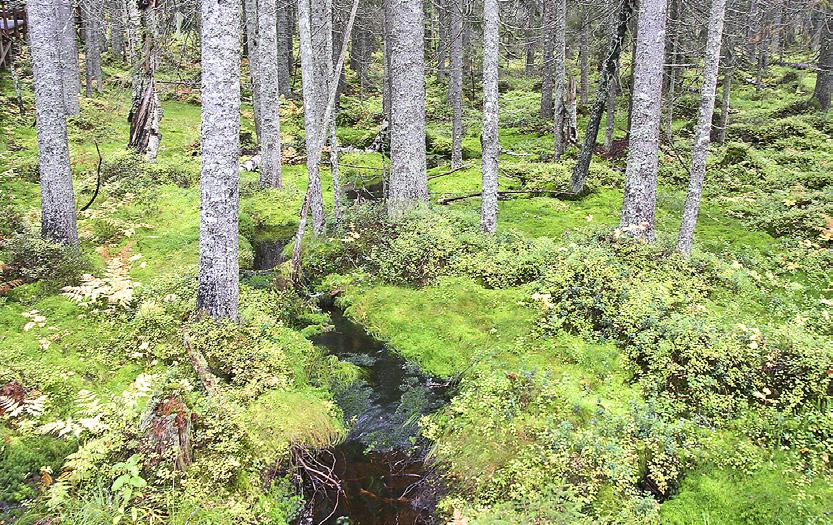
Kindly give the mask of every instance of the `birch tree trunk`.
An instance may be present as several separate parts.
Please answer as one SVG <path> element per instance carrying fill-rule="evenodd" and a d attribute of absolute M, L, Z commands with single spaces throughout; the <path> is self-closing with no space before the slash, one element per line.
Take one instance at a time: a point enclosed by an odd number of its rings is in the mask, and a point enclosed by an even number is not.
<path fill-rule="evenodd" d="M 398 216 L 414 206 L 428 201 L 425 140 L 425 102 L 423 40 L 423 19 L 422 2 L 418 0 L 390 0 L 390 33 L 396 35 L 390 47 L 391 95 L 391 167 L 389 193 L 387 207 L 389 216 Z"/>
<path fill-rule="evenodd" d="M 634 0 L 625 0 L 618 12 L 618 20 L 615 31 L 611 38 L 608 54 L 603 64 L 597 96 L 590 113 L 583 143 L 571 179 L 571 189 L 574 194 L 579 195 L 583 193 L 586 179 L 588 175 L 591 160 L 594 152 L 602 114 L 608 101 L 614 74 L 616 74 L 621 52 L 634 7 Z"/>
<path fill-rule="evenodd" d="M 313 217 L 313 229 L 318 234 L 324 231 L 325 219 L 323 203 L 323 195 L 320 178 L 320 156 L 311 154 L 319 140 L 319 136 L 322 132 L 325 123 L 319 121 L 318 102 L 321 96 L 318 92 L 320 85 L 314 70 L 313 46 L 311 28 L 311 11 L 310 0 L 298 0 L 297 8 L 300 45 L 302 84 L 304 105 L 305 135 L 307 154 L 308 188 L 308 205 Z"/>
<path fill-rule="evenodd" d="M 257 21 L 258 29 L 257 64 L 259 69 L 260 93 L 259 97 L 261 125 L 260 147 L 261 159 L 259 183 L 261 187 L 281 188 L 282 184 L 280 123 L 279 65 L 278 42 L 277 32 L 278 22 L 277 4 L 276 0 L 257 0 Z"/>
<path fill-rule="evenodd" d="M 554 115 L 555 119 L 554 132 L 554 158 L 557 162 L 565 151 L 566 143 L 564 135 L 564 102 L 566 71 L 566 0 L 556 0 L 555 7 L 554 66 L 555 73 L 554 77 Z"/>
<path fill-rule="evenodd" d="M 481 231 L 493 234 L 496 230 L 498 202 L 498 164 L 499 146 L 498 133 L 499 125 L 498 84 L 499 70 L 498 66 L 499 50 L 499 11 L 498 0 L 484 0 L 484 13 L 483 87 L 484 93 L 482 147 L 482 187 L 481 210 Z"/>
<path fill-rule="evenodd" d="M 633 114 L 630 132 L 630 145 L 626 170 L 624 194 L 621 222 L 621 228 L 631 235 L 650 241 L 655 239 L 656 188 L 658 165 L 659 136 L 661 116 L 662 74 L 664 57 L 667 0 L 642 0 L 639 4 L 639 12 L 633 96 Z"/>
<path fill-rule="evenodd" d="M 554 11 L 555 5 L 555 0 L 543 0 L 544 38 L 542 48 L 542 78 L 540 116 L 543 119 L 553 119 L 553 69 L 554 41 L 552 37 L 552 33 L 555 22 Z"/>
<path fill-rule="evenodd" d="M 55 41 L 63 31 L 61 20 L 55 17 L 55 0 L 28 0 L 26 4 L 29 37 L 34 83 L 40 188 L 42 203 L 41 231 L 43 238 L 77 248 L 78 241 L 66 122 L 66 102 L 63 91 L 65 79 L 59 50 L 55 45 Z"/>
<path fill-rule="evenodd" d="M 451 168 L 455 169 L 462 165 L 462 95 L 463 73 L 463 47 L 462 43 L 463 29 L 462 11 L 463 5 L 461 0 L 450 0 L 449 5 L 450 31 L 451 42 L 450 51 L 450 79 L 448 95 L 449 101 L 452 107 L 453 116 L 452 125 L 452 151 Z"/>
<path fill-rule="evenodd" d="M 813 98 L 825 112 L 831 108 L 831 97 L 833 94 L 833 8 L 826 9 L 825 16 L 821 20 L 819 32 L 820 36 L 820 46 L 817 77 Z"/>
<path fill-rule="evenodd" d="M 52 41 L 52 46 L 56 40 L 59 44 L 59 64 L 62 82 L 62 89 L 66 114 L 72 116 L 80 114 L 80 106 L 79 95 L 81 87 L 80 72 L 76 34 L 74 10 L 72 6 L 71 0 L 56 0 L 52 4 L 52 16 L 58 21 L 55 34 Z"/>
<path fill-rule="evenodd" d="M 239 272 L 238 249 L 239 193 L 240 67 L 239 43 L 240 11 L 240 0 L 202 0 L 202 86 L 201 90 L 202 108 L 201 142 L 202 150 L 199 266 L 196 310 L 204 312 L 216 319 L 236 319 L 238 315 Z"/>
<path fill-rule="evenodd" d="M 704 79 L 702 88 L 698 120 L 692 154 L 693 158 L 688 192 L 685 204 L 677 248 L 682 253 L 688 255 L 691 251 L 695 227 L 697 220 L 706 168 L 706 163 L 710 141 L 722 37 L 725 17 L 726 0 L 712 0 L 704 67 Z"/>
<path fill-rule="evenodd" d="M 128 147 L 144 155 L 151 162 L 155 162 L 162 136 L 159 127 L 163 113 L 156 87 L 155 75 L 158 59 L 159 24 L 157 18 L 158 7 L 154 7 L 153 3 L 148 4 L 143 10 L 139 9 L 138 2 L 127 1 L 131 29 L 135 40 L 132 80 L 133 92 L 131 108 L 128 118 L 130 125 L 130 134 Z"/>

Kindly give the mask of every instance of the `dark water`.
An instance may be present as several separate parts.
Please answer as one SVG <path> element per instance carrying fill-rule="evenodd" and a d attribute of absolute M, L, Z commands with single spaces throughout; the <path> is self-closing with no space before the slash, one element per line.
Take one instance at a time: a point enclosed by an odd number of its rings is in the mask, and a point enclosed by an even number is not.
<path fill-rule="evenodd" d="M 425 450 L 418 437 L 418 421 L 420 416 L 435 410 L 445 403 L 445 385 L 437 383 L 371 337 L 359 326 L 346 319 L 338 310 L 331 312 L 335 330 L 317 337 L 314 342 L 340 358 L 358 365 L 366 372 L 365 379 L 335 394 L 349 422 L 353 421 L 350 432 L 344 443 L 335 448 L 329 457 L 343 490 L 320 491 L 310 496 L 311 512 L 303 523 L 354 525 L 410 525 L 435 523 L 432 517 L 438 490 L 436 478 L 424 462 Z"/>
<path fill-rule="evenodd" d="M 253 268 L 256 270 L 269 270 L 273 269 L 283 261 L 282 252 L 286 244 L 286 241 L 281 240 L 264 241 L 258 242 L 253 244 L 254 254 Z"/>

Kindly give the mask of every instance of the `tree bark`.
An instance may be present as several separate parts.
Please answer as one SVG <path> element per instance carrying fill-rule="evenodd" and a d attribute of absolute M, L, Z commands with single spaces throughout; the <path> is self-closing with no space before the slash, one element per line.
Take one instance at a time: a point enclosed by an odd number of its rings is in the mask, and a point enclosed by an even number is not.
<path fill-rule="evenodd" d="M 276 36 L 277 58 L 277 82 L 279 95 L 289 96 L 291 93 L 291 78 L 290 71 L 291 49 L 287 44 L 288 39 L 291 45 L 292 31 L 291 26 L 292 22 L 290 0 L 280 2 L 277 11 L 277 23 Z"/>
<path fill-rule="evenodd" d="M 28 0 L 26 6 L 34 85 L 41 201 L 41 233 L 43 238 L 75 248 L 79 247 L 66 124 L 66 102 L 63 92 L 65 78 L 60 53 L 54 43 L 62 33 L 59 20 L 55 15 L 55 5 L 53 0 Z"/>
<path fill-rule="evenodd" d="M 636 60 L 634 73 L 633 120 L 631 125 L 629 150 L 626 171 L 621 228 L 633 236 L 650 241 L 655 239 L 655 217 L 660 125 L 661 117 L 662 73 L 664 57 L 667 0 L 641 0 L 639 7 Z"/>
<path fill-rule="evenodd" d="M 634 0 L 625 0 L 619 10 L 616 32 L 612 35 L 608 54 L 603 64 L 596 99 L 589 115 L 585 136 L 571 179 L 571 187 L 573 194 L 579 195 L 583 194 L 585 182 L 589 172 L 590 163 L 595 149 L 602 114 L 608 102 L 613 77 L 617 72 L 620 55 L 635 4 Z"/>
<path fill-rule="evenodd" d="M 260 112 L 262 106 L 260 102 L 260 89 L 261 87 L 259 79 L 260 69 L 258 62 L 259 55 L 258 51 L 259 39 L 258 6 L 259 0 L 243 0 L 243 15 L 245 18 L 246 40 L 246 46 L 247 56 L 249 60 L 249 69 L 251 82 L 252 100 L 256 137 L 260 144 L 262 119 Z"/>
<path fill-rule="evenodd" d="M 449 5 L 450 31 L 451 44 L 450 49 L 450 80 L 448 94 L 449 102 L 452 108 L 453 117 L 452 122 L 452 152 L 451 165 L 454 169 L 462 164 L 462 95 L 463 73 L 463 52 L 462 39 L 463 33 L 462 0 L 450 0 Z"/>
<path fill-rule="evenodd" d="M 156 87 L 155 73 L 157 66 L 159 50 L 159 23 L 157 19 L 158 8 L 149 3 L 143 10 L 139 9 L 138 2 L 127 1 L 131 29 L 134 35 L 134 54 L 132 79 L 133 93 L 131 108 L 128 118 L 130 125 L 130 134 L 128 147 L 144 155 L 151 162 L 155 162 L 162 136 L 159 127 L 163 113 Z"/>
<path fill-rule="evenodd" d="M 390 46 L 391 96 L 391 167 L 389 192 L 387 206 L 389 216 L 398 216 L 414 206 L 428 201 L 425 140 L 425 103 L 423 37 L 423 19 L 422 2 L 418 0 L 390 0 L 390 33 L 396 36 Z"/>
<path fill-rule="evenodd" d="M 566 71 L 566 0 L 556 0 L 555 11 L 554 58 L 555 81 L 554 92 L 554 115 L 555 119 L 554 132 L 554 158 L 557 162 L 566 149 L 566 141 L 564 135 L 564 102 Z"/>
<path fill-rule="evenodd" d="M 825 111 L 829 110 L 831 106 L 831 97 L 833 94 L 833 9 L 828 9 L 824 17 L 821 22 L 820 35 L 820 49 L 818 63 L 817 79 L 813 95 L 813 99 L 818 102 L 821 108 Z"/>
<path fill-rule="evenodd" d="M 124 59 L 125 47 L 124 12 L 124 0 L 111 0 L 109 5 L 110 7 L 110 36 L 112 53 L 120 61 Z"/>
<path fill-rule="evenodd" d="M 499 74 L 498 60 L 499 56 L 499 11 L 498 0 L 484 0 L 484 39 L 483 62 L 483 87 L 484 91 L 483 118 L 481 228 L 483 232 L 492 233 L 496 232 L 498 206 L 497 201 L 498 182 L 499 128 L 498 82 Z"/>
<path fill-rule="evenodd" d="M 82 23 L 84 32 L 85 54 L 85 61 L 86 65 L 85 74 L 85 88 L 87 97 L 92 97 L 94 82 L 98 92 L 102 92 L 101 77 L 102 77 L 100 55 L 101 54 L 99 32 L 103 13 L 94 0 L 85 0 L 81 3 Z"/>
<path fill-rule="evenodd" d="M 685 204 L 677 248 L 682 253 L 688 255 L 691 251 L 706 169 L 706 163 L 710 141 L 722 37 L 725 17 L 726 0 L 712 0 L 704 67 L 704 79 L 702 89 L 698 120 L 692 154 L 693 158 L 688 192 Z"/>
<path fill-rule="evenodd" d="M 542 69 L 542 78 L 540 116 L 543 119 L 552 119 L 554 114 L 553 101 L 553 69 L 554 42 L 552 35 L 553 28 L 555 24 L 555 0 L 543 0 L 544 35 L 542 57 L 543 62 Z"/>
<path fill-rule="evenodd" d="M 535 71 L 535 51 L 537 39 L 535 10 L 535 0 L 530 0 L 525 3 L 524 7 L 526 12 L 525 20 L 526 24 L 524 35 L 525 35 L 524 50 L 525 48 L 525 76 L 532 76 Z M 485 18 L 485 3 L 484 5 L 484 20 Z"/>
<path fill-rule="evenodd" d="M 728 63 L 723 74 L 721 106 L 721 113 L 719 122 L 718 137 L 718 141 L 721 145 L 725 144 L 726 140 L 729 122 L 731 83 L 732 85 L 732 77 L 734 73 L 734 66 Z M 728 60 L 732 60 L 730 56 Z"/>
<path fill-rule="evenodd" d="M 52 16 L 58 21 L 53 41 L 53 45 L 56 40 L 59 44 L 59 59 L 65 110 L 68 116 L 80 115 L 80 106 L 79 95 L 81 87 L 80 72 L 75 22 L 75 13 L 70 0 L 56 0 L 52 5 Z"/>
<path fill-rule="evenodd" d="M 311 23 L 311 11 L 310 0 L 298 0 L 298 23 L 299 29 L 302 83 L 306 137 L 308 184 L 307 202 L 313 217 L 313 228 L 316 233 L 323 233 L 325 222 L 323 202 L 323 195 L 320 178 L 320 157 L 312 154 L 325 127 L 325 123 L 320 121 L 319 102 L 322 96 L 318 92 L 321 88 L 321 84 L 315 70 Z"/>
<path fill-rule="evenodd" d="M 581 16 L 579 55 L 581 72 L 580 75 L 580 102 L 582 106 L 586 106 L 589 98 L 589 68 L 590 45 L 589 41 L 590 37 L 590 18 L 588 8 L 583 8 Z"/>
<path fill-rule="evenodd" d="M 239 274 L 238 245 L 239 195 L 240 65 L 239 44 L 240 0 L 202 0 L 202 85 L 201 89 L 202 109 L 201 142 L 202 149 L 199 268 L 197 298 L 197 310 L 206 313 L 215 319 L 236 319 L 238 314 Z"/>
<path fill-rule="evenodd" d="M 282 183 L 280 121 L 279 64 L 279 45 L 277 33 L 278 21 L 278 9 L 276 0 L 257 0 L 257 21 L 258 37 L 257 54 L 258 76 L 260 83 L 260 93 L 259 97 L 261 126 L 260 149 L 261 156 L 260 177 L 260 187 L 281 188 Z"/>

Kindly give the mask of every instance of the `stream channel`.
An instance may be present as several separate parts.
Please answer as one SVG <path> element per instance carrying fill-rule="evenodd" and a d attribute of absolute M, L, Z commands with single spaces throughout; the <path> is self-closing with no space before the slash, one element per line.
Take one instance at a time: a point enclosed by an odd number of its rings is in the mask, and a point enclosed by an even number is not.
<path fill-rule="evenodd" d="M 425 463 L 426 447 L 418 436 L 420 417 L 441 407 L 446 401 L 446 386 L 425 375 L 382 343 L 372 337 L 360 326 L 347 319 L 339 309 L 328 308 L 335 329 L 315 337 L 314 343 L 326 349 L 330 354 L 361 367 L 364 373 L 364 378 L 335 395 L 348 423 L 349 433 L 344 442 L 331 450 L 330 463 L 334 463 L 334 474 L 340 481 L 342 490 L 321 491 L 307 496 L 309 513 L 300 523 L 351 525 L 406 525 L 431 524 L 439 487 L 436 475 Z"/>

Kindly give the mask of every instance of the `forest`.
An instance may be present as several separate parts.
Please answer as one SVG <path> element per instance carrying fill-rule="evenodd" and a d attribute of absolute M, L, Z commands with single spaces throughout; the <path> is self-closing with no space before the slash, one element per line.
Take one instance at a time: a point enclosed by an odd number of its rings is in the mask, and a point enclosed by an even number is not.
<path fill-rule="evenodd" d="M 833 1 L 810 0 L 0 0 L 0 525 L 238 524 L 265 525 L 833 524 Z"/>

